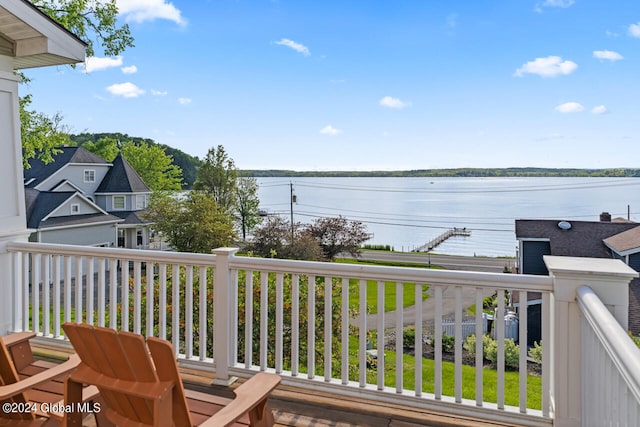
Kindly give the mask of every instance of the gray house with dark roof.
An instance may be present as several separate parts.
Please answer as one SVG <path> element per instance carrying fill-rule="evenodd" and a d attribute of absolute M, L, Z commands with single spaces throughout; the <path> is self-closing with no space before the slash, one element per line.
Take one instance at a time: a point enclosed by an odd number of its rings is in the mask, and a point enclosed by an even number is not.
<path fill-rule="evenodd" d="M 135 248 L 148 247 L 149 237 L 149 225 L 141 216 L 141 212 L 146 208 L 151 191 L 120 153 L 112 164 L 80 147 L 63 147 L 61 153 L 55 156 L 54 162 L 46 164 L 36 159 L 29 160 L 30 168 L 24 171 L 26 209 L 28 228 L 34 230 L 29 240 L 41 242 Z"/>
<path fill-rule="evenodd" d="M 516 237 L 519 243 L 518 272 L 525 274 L 536 274 L 547 275 L 548 272 L 543 260 L 543 255 L 620 259 L 636 271 L 640 271 L 640 224 L 619 218 L 612 219 L 608 213 L 602 213 L 599 221 L 531 220 L 527 219 L 516 220 Z M 629 329 L 635 334 L 640 334 L 640 279 L 633 279 L 629 286 Z M 539 314 L 537 319 L 530 317 L 536 313 L 535 306 L 528 320 L 534 325 L 539 324 Z M 529 304 L 538 303 L 533 295 L 529 300 Z"/>

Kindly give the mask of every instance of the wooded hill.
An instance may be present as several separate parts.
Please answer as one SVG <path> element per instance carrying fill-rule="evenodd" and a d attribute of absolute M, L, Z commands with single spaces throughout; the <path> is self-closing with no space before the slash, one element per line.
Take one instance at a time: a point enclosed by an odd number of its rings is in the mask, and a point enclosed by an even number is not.
<path fill-rule="evenodd" d="M 397 171 L 303 171 L 281 170 L 242 170 L 240 175 L 258 177 L 640 177 L 640 169 L 565 169 L 543 168 L 456 168 L 452 169 L 432 169 Z"/>
<path fill-rule="evenodd" d="M 511 168 L 467 168 L 429 169 L 394 171 L 301 171 L 270 169 L 258 170 L 238 170 L 240 176 L 263 177 L 285 177 L 289 178 L 300 177 L 640 177 L 640 169 L 623 168 L 605 169 L 567 169 L 526 167 L 520 168 L 515 167 Z M 83 133 L 70 136 L 72 141 L 79 145 L 90 141 L 95 142 L 102 138 L 112 138 L 122 142 L 131 141 L 135 144 L 145 143 L 151 145 L 157 145 L 163 148 L 165 153 L 173 157 L 173 162 L 183 170 L 184 188 L 189 189 L 195 181 L 198 169 L 202 162 L 199 158 L 164 144 L 158 144 L 151 138 L 132 137 L 126 134 L 118 133 Z"/>

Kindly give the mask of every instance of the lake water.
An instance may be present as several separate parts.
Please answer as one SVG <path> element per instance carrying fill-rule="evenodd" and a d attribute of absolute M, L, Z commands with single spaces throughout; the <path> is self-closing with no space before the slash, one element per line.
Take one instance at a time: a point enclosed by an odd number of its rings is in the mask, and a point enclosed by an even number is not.
<path fill-rule="evenodd" d="M 433 252 L 462 255 L 495 256 L 515 256 L 517 244 L 515 237 L 515 219 L 598 220 L 600 212 L 607 211 L 613 215 L 626 218 L 630 207 L 630 219 L 640 221 L 640 178 L 290 178 L 258 178 L 261 207 L 271 213 L 290 217 L 290 182 L 297 200 L 293 207 L 295 222 L 309 223 L 318 217 L 342 216 L 363 222 L 373 236 L 368 244 L 389 244 L 399 251 L 411 251 L 453 227 L 465 227 L 472 232 L 470 237 L 453 237 L 437 247 Z"/>

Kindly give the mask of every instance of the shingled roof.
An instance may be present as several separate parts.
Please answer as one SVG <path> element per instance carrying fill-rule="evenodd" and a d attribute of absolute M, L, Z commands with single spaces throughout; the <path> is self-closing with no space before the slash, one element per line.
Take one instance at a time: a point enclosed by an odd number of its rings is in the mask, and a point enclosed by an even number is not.
<path fill-rule="evenodd" d="M 109 164 L 107 161 L 81 147 L 60 147 L 61 153 L 54 155 L 54 161 L 46 164 L 39 159 L 35 158 L 29 159 L 29 168 L 24 170 L 25 188 L 33 188 L 51 176 L 60 169 L 68 164 Z"/>
<path fill-rule="evenodd" d="M 570 221 L 572 227 L 568 230 L 563 230 L 558 227 L 559 220 L 516 220 L 516 239 L 533 239 L 544 238 L 549 239 L 552 255 L 603 258 L 609 258 L 610 254 L 603 240 L 632 229 L 638 227 L 638 223 L 628 222 Z"/>
<path fill-rule="evenodd" d="M 605 245 L 606 245 L 617 253 L 622 256 L 633 253 L 640 252 L 640 226 L 633 228 L 605 239 L 604 240 Z"/>
<path fill-rule="evenodd" d="M 107 173 L 97 189 L 95 193 L 150 193 L 151 189 L 144 183 L 140 177 L 123 156 L 120 152 L 112 163 L 113 165 Z"/>

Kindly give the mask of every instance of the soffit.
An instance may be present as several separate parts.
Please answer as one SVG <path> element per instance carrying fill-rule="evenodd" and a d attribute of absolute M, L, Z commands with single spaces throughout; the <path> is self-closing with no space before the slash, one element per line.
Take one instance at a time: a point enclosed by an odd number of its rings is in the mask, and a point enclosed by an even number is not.
<path fill-rule="evenodd" d="M 85 44 L 72 34 L 38 10 L 31 4 L 23 0 L 0 0 L 0 54 L 11 57 L 14 70 L 29 68 L 77 63 L 84 61 L 84 52 Z"/>

